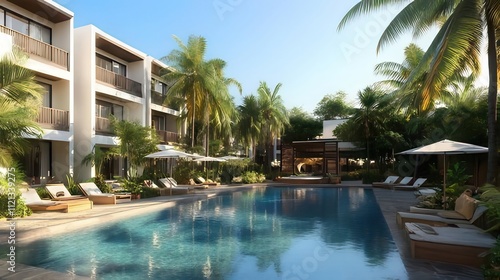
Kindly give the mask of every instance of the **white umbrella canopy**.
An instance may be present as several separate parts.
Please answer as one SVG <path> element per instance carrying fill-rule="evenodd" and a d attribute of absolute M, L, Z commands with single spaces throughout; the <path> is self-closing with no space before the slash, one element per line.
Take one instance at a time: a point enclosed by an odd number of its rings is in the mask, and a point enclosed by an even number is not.
<path fill-rule="evenodd" d="M 209 161 L 220 162 L 224 162 L 227 160 L 223 158 L 218 158 L 214 157 L 204 156 L 205 157 L 200 157 L 193 160 L 196 161 L 200 162 L 205 161 Z"/>
<path fill-rule="evenodd" d="M 195 158 L 202 157 L 196 155 L 177 150 L 171 149 L 166 149 L 168 150 L 164 150 L 153 153 L 146 156 L 146 158 Z"/>
<path fill-rule="evenodd" d="M 444 139 L 444 140 L 431 144 L 415 148 L 398 153 L 396 154 L 417 154 L 439 154 L 444 155 L 444 160 L 443 164 L 444 168 L 443 177 L 443 202 L 447 201 L 446 200 L 445 187 L 446 189 L 446 155 L 469 154 L 487 153 L 489 148 L 476 145 Z M 446 204 L 444 204 L 444 208 L 446 209 Z"/>
<path fill-rule="evenodd" d="M 399 154 L 462 154 L 483 153 L 487 153 L 489 148 L 461 142 L 453 141 L 445 139 L 441 141 L 431 144 L 419 147 L 398 153 Z"/>
<path fill-rule="evenodd" d="M 177 150 L 173 149 L 166 149 L 168 150 L 164 150 L 153 153 L 146 156 L 145 155 L 146 158 L 163 159 L 161 158 L 169 159 L 174 158 L 172 159 L 185 158 L 192 159 L 202 157 L 197 155 L 196 155 Z M 172 176 L 172 164 L 170 164 L 170 176 Z"/>
<path fill-rule="evenodd" d="M 219 157 L 226 160 L 238 160 L 243 159 L 243 158 L 235 156 L 228 155 L 228 156 Z"/>

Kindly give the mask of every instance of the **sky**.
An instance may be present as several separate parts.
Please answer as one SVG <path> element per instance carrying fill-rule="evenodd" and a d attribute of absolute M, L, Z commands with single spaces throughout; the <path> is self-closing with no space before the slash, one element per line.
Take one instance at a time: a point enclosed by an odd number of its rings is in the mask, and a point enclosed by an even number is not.
<path fill-rule="evenodd" d="M 240 82 L 243 88 L 242 96 L 235 88 L 230 89 L 237 105 L 241 105 L 243 96 L 255 94 L 261 81 L 265 81 L 271 89 L 281 82 L 280 94 L 287 108 L 299 107 L 311 114 L 325 95 L 344 91 L 347 95 L 347 102 L 356 107 L 358 91 L 384 78 L 374 74 L 373 69 L 377 63 L 390 61 L 400 63 L 404 60 L 404 48 L 413 42 L 426 49 L 435 33 L 431 33 L 414 41 L 409 34 L 403 36 L 396 42 L 384 48 L 377 54 L 376 47 L 381 33 L 398 11 L 394 8 L 361 17 L 353 21 L 342 30 L 337 30 L 339 22 L 349 9 L 356 4 L 357 0 L 336 1 L 326 0 L 307 1 L 299 0 L 160 0 L 54 0 L 73 12 L 75 28 L 91 24 L 128 45 L 160 60 L 179 47 L 172 37 L 177 35 L 185 44 L 191 35 L 204 37 L 207 42 L 206 59 L 219 58 L 226 61 L 225 75 Z"/>

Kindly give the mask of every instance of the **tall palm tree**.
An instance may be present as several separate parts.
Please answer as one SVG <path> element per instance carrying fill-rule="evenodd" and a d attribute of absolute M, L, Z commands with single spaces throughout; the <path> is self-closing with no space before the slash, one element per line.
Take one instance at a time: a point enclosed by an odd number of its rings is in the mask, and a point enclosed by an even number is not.
<path fill-rule="evenodd" d="M 202 102 L 207 99 L 206 96 L 207 92 L 216 92 L 218 85 L 218 78 L 213 63 L 205 61 L 206 41 L 203 37 L 194 36 L 190 36 L 186 46 L 177 36 L 172 36 L 179 46 L 180 50 L 172 50 L 168 56 L 161 58 L 169 63 L 175 70 L 164 75 L 163 77 L 171 86 L 167 92 L 165 103 L 183 101 L 185 105 L 181 110 L 185 111 L 182 115 L 189 119 L 191 127 L 191 146 L 194 147 L 195 143 L 195 121 L 205 119 L 203 108 L 207 105 Z"/>
<path fill-rule="evenodd" d="M 360 108 L 356 110 L 352 117 L 352 120 L 355 125 L 355 127 L 359 127 L 358 131 L 363 131 L 363 135 L 364 133 L 368 163 L 370 158 L 370 140 L 373 139 L 377 131 L 381 130 L 383 126 L 384 120 L 383 107 L 384 109 L 384 101 L 383 97 L 381 93 L 367 86 L 363 91 L 358 92 L 358 97 L 360 105 Z M 369 164 L 366 166 L 369 167 Z"/>
<path fill-rule="evenodd" d="M 278 83 L 272 91 L 265 82 L 261 82 L 258 91 L 258 101 L 261 112 L 261 132 L 263 144 L 265 145 L 266 155 L 266 168 L 270 169 L 271 165 L 272 149 L 273 145 L 272 140 L 281 136 L 285 128 L 289 123 L 288 112 L 279 93 L 279 90 L 283 84 Z"/>
<path fill-rule="evenodd" d="M 497 35 L 500 29 L 500 0 L 459 0 L 455 1 L 439 0 L 432 1 L 422 0 L 407 1 L 399 0 L 362 0 L 350 9 L 339 24 L 338 29 L 342 29 L 348 22 L 361 15 L 383 9 L 390 5 L 406 5 L 395 17 L 384 31 L 378 43 L 377 50 L 394 41 L 406 31 L 413 30 L 413 36 L 420 36 L 430 27 L 437 24 L 440 28 L 436 36 L 430 45 L 418 66 L 409 77 L 405 86 L 410 87 L 412 82 L 424 72 L 428 72 L 422 86 L 422 108 L 426 109 L 442 92 L 450 78 L 458 73 L 464 73 L 471 72 L 477 74 L 480 70 L 479 59 L 484 36 L 486 32 L 487 44 L 489 76 L 488 99 L 488 145 L 489 149 L 488 160 L 487 182 L 494 183 L 496 178 L 497 160 L 497 147 L 496 143 L 498 74 L 499 70 L 497 58 Z"/>
<path fill-rule="evenodd" d="M 255 143 L 258 141 L 261 129 L 261 119 L 260 115 L 261 111 L 259 105 L 258 100 L 255 95 L 250 95 L 243 98 L 243 104 L 238 107 L 239 114 L 240 118 L 238 124 L 238 129 L 242 144 L 249 148 L 252 152 L 251 158 L 255 159 Z"/>
<path fill-rule="evenodd" d="M 35 121 L 41 104 L 41 98 L 44 92 L 43 87 L 36 83 L 33 72 L 22 66 L 24 62 L 25 58 L 21 53 L 15 51 L 0 58 L 0 166 L 6 166 L 12 163 L 12 156 L 15 154 L 22 154 L 29 143 L 24 137 L 31 136 L 39 137 L 42 131 Z"/>
<path fill-rule="evenodd" d="M 205 95 L 206 99 L 202 102 L 205 104 L 204 110 L 206 129 L 206 155 L 208 156 L 209 139 L 210 133 L 210 124 L 214 125 L 216 129 L 215 134 L 220 134 L 223 138 L 227 138 L 231 136 L 231 126 L 237 115 L 236 107 L 230 94 L 228 88 L 230 86 L 236 86 L 241 95 L 242 89 L 241 84 L 236 80 L 232 78 L 228 78 L 224 76 L 224 68 L 226 65 L 226 61 L 219 59 L 213 59 L 207 62 L 211 64 L 215 71 L 217 83 L 216 84 L 217 87 L 215 91 L 207 91 Z"/>

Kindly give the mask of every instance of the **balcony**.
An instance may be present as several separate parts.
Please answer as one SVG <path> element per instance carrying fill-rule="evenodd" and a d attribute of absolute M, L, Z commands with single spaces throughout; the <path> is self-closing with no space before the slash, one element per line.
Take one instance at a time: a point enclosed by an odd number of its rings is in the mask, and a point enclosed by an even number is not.
<path fill-rule="evenodd" d="M 151 91 L 151 102 L 158 105 L 163 106 L 163 103 L 166 96 L 161 94 L 160 92 L 155 91 Z"/>
<path fill-rule="evenodd" d="M 111 126 L 111 122 L 108 118 L 96 117 L 95 130 L 98 133 L 102 134 L 113 135 L 114 134 L 113 130 Z"/>
<path fill-rule="evenodd" d="M 69 131 L 69 111 L 57 109 L 46 107 L 40 107 L 38 116 L 36 120 L 40 125 L 43 128 Z"/>
<path fill-rule="evenodd" d="M 110 85 L 116 88 L 127 92 L 133 95 L 138 97 L 142 97 L 142 87 L 141 83 L 134 81 L 123 76 L 107 70 L 101 67 L 96 66 L 96 80 L 100 81 Z"/>
<path fill-rule="evenodd" d="M 69 54 L 65 51 L 54 46 L 32 38 L 26 35 L 1 25 L 0 26 L 0 32 L 10 35 L 12 38 L 13 44 L 17 46 L 24 52 L 31 55 L 35 55 L 41 57 L 62 67 L 69 70 Z"/>
<path fill-rule="evenodd" d="M 160 140 L 160 142 L 164 143 L 171 142 L 178 143 L 178 139 L 179 137 L 178 133 L 168 131 L 160 130 L 156 130 L 156 132 Z"/>

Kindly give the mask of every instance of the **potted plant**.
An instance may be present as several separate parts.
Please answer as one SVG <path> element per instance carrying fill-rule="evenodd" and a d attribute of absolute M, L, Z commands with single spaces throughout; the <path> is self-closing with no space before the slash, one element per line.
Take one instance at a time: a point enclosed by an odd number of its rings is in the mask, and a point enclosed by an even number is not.
<path fill-rule="evenodd" d="M 133 180 L 125 180 L 123 181 L 124 189 L 131 193 L 132 197 L 130 198 L 135 199 L 140 199 L 140 196 L 143 190 L 141 184 Z"/>

